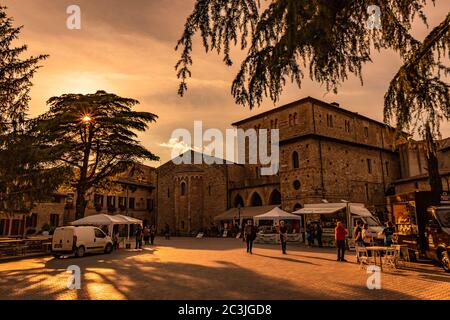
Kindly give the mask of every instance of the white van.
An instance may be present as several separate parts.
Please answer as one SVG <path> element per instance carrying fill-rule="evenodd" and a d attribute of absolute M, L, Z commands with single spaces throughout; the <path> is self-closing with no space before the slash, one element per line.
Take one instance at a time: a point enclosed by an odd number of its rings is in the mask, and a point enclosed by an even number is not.
<path fill-rule="evenodd" d="M 101 229 L 91 226 L 67 226 L 65 227 L 59 227 L 55 229 L 52 241 L 52 254 L 56 257 L 69 254 L 74 254 L 78 257 L 83 257 L 85 253 L 98 252 L 111 253 L 113 249 L 113 244 L 111 238 L 104 233 Z"/>

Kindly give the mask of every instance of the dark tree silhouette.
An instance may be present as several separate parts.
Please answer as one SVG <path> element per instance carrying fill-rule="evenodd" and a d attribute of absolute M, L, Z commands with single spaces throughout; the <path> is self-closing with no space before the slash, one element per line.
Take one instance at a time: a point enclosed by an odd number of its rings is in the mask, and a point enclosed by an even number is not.
<path fill-rule="evenodd" d="M 13 47 L 13 42 L 19 38 L 22 27 L 13 27 L 13 19 L 7 16 L 6 7 L 0 6 L 0 212 L 8 214 L 17 213 L 30 213 L 35 202 L 49 198 L 64 178 L 67 169 L 62 166 L 55 168 L 51 167 L 57 162 L 57 150 L 50 150 L 40 145 L 39 140 L 31 131 L 32 125 L 26 115 L 30 98 L 29 93 L 32 86 L 32 78 L 39 67 L 39 63 L 48 56 L 40 55 L 35 57 L 21 58 L 27 52 L 27 45 Z"/>
<path fill-rule="evenodd" d="M 40 135 L 46 139 L 46 145 L 50 147 L 57 147 L 63 150 L 60 160 L 73 168 L 74 172 L 72 183 L 76 190 L 76 219 L 83 218 L 87 203 L 85 194 L 92 188 L 98 186 L 109 178 L 125 171 L 141 160 L 158 160 L 159 158 L 143 147 L 137 139 L 137 132 L 142 132 L 146 130 L 150 122 L 156 121 L 157 116 L 153 113 L 132 111 L 132 108 L 140 102 L 133 99 L 120 97 L 103 91 L 99 91 L 94 94 L 66 94 L 59 97 L 53 97 L 48 102 L 50 110 L 39 118 L 38 125 Z"/>

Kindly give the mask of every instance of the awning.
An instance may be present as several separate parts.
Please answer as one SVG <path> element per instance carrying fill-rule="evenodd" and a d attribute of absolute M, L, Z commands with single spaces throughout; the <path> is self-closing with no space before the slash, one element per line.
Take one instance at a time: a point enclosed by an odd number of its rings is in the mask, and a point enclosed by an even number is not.
<path fill-rule="evenodd" d="M 246 207 L 241 207 L 240 210 L 240 215 L 237 208 L 232 208 L 214 217 L 214 221 L 227 221 L 236 219 L 240 216 L 241 219 L 245 219 L 252 218 L 258 215 L 260 215 L 266 213 L 279 206 L 280 205 L 272 205 L 268 206 Z"/>
<path fill-rule="evenodd" d="M 373 216 L 368 209 L 364 207 L 364 204 L 360 203 L 322 203 L 318 204 L 305 204 L 305 207 L 292 213 L 297 214 L 331 214 L 335 213 L 340 210 L 345 209 L 348 204 L 350 209 L 350 213 L 358 216 L 365 217 Z"/>
<path fill-rule="evenodd" d="M 304 208 L 298 210 L 293 212 L 295 214 L 331 214 L 343 209 L 347 207 L 345 203 L 321 203 L 319 204 L 305 204 Z"/>
<path fill-rule="evenodd" d="M 363 217 L 368 217 L 372 216 L 371 212 L 366 208 L 363 206 L 355 205 L 351 204 L 353 205 L 350 205 L 350 210 L 351 214 L 352 214 Z"/>

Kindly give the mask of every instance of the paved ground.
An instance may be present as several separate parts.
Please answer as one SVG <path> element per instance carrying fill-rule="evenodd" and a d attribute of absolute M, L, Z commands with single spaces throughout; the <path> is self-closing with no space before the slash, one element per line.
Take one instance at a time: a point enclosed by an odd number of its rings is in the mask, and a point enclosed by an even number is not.
<path fill-rule="evenodd" d="M 394 272 L 384 271 L 381 278 L 382 290 L 369 290 L 366 285 L 368 274 L 357 265 L 353 256 L 348 256 L 349 263 L 340 263 L 335 261 L 335 252 L 331 249 L 313 249 L 289 246 L 288 255 L 282 255 L 277 246 L 267 245 L 256 245 L 253 256 L 244 252 L 242 241 L 234 239 L 208 239 L 174 238 L 170 240 L 157 239 L 156 246 L 148 247 L 141 251 L 125 250 L 109 255 L 93 255 L 79 259 L 75 258 L 57 259 L 46 257 L 4 263 L 0 263 L 0 299 L 259 299 L 450 299 L 450 275 L 445 273 L 439 268 L 429 264 L 412 264 L 408 267 Z M 70 265 L 78 265 L 82 271 L 82 290 L 68 290 L 66 286 L 69 274 L 65 270 Z"/>

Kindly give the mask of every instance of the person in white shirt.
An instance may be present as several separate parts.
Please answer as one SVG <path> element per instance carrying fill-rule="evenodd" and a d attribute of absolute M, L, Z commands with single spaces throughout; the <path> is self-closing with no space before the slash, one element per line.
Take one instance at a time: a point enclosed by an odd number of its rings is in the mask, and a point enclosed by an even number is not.
<path fill-rule="evenodd" d="M 369 230 L 369 226 L 366 222 L 363 226 L 362 233 L 362 237 L 364 246 L 371 246 L 373 241 L 373 235 L 371 231 Z M 369 253 L 368 251 L 369 257 L 371 252 L 369 251 Z"/>

